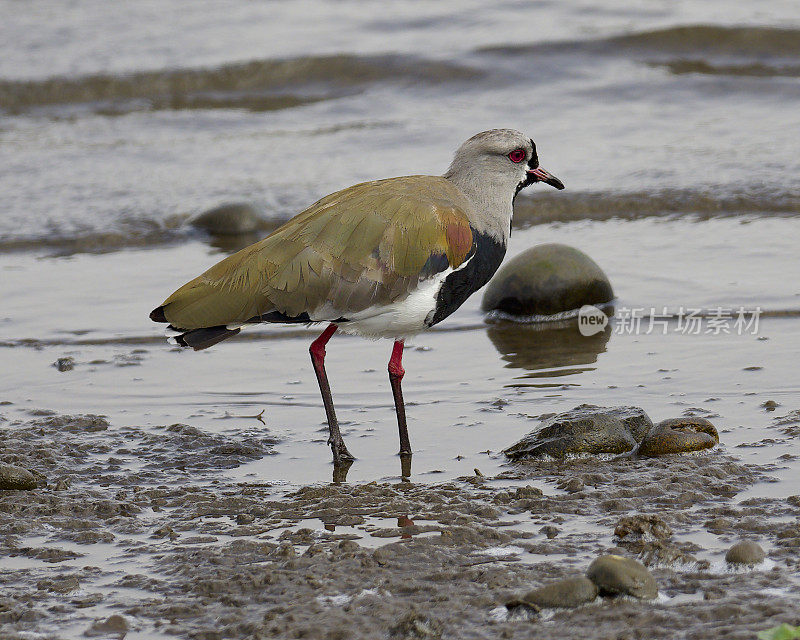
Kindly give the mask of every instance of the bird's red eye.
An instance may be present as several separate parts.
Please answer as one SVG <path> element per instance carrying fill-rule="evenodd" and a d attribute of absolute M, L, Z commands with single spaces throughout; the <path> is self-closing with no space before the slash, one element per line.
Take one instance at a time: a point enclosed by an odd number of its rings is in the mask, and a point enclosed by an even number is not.
<path fill-rule="evenodd" d="M 518 163 L 522 162 L 525 158 L 525 152 L 522 148 L 518 148 L 508 154 L 508 158 L 514 163 Z"/>

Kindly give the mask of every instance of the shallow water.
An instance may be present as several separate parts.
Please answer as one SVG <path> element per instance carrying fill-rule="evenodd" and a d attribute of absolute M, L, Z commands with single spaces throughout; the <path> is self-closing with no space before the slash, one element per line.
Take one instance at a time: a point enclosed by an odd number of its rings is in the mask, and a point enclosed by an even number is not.
<path fill-rule="evenodd" d="M 275 327 L 251 330 L 206 352 L 188 353 L 171 348 L 147 315 L 168 293 L 241 244 L 257 239 L 212 239 L 186 223 L 191 216 L 224 202 L 253 202 L 274 225 L 330 191 L 367 179 L 416 173 L 442 173 L 458 143 L 479 130 L 500 126 L 517 127 L 536 138 L 542 164 L 568 185 L 564 193 L 533 187 L 519 196 L 509 256 L 543 242 L 563 242 L 585 251 L 607 272 L 617 296 L 611 329 L 587 339 L 573 327 L 526 326 L 485 320 L 478 294 L 445 323 L 407 344 L 404 385 L 414 454 L 412 479 L 420 489 L 483 472 L 493 490 L 531 485 L 567 500 L 555 481 L 570 469 L 558 465 L 520 472 L 498 452 L 538 425 L 537 417 L 585 403 L 642 406 L 654 420 L 690 414 L 708 417 L 720 429 L 721 443 L 712 460 L 728 454 L 759 469 L 758 479 L 738 486 L 726 509 L 747 511 L 749 500 L 779 500 L 798 493 L 800 466 L 796 452 L 800 307 L 800 190 L 796 132 L 800 124 L 800 19 L 795 2 L 500 2 L 487 12 L 483 3 L 359 2 L 140 2 L 111 9 L 95 0 L 59 4 L 0 0 L 0 353 L 0 423 L 10 428 L 36 419 L 41 412 L 107 415 L 110 432 L 85 439 L 89 450 L 72 480 L 92 490 L 120 468 L 141 476 L 142 487 L 173 483 L 219 493 L 262 484 L 269 500 L 332 478 L 324 414 L 306 349 L 318 330 Z M 357 460 L 347 475 L 354 487 L 400 478 L 397 431 L 386 371 L 390 344 L 336 336 L 326 360 L 343 432 Z M 137 538 L 165 517 L 154 512 L 115 542 L 59 566 L 77 571 L 90 560 L 104 569 L 89 581 L 112 602 L 153 596 L 146 585 L 119 586 L 122 573 L 153 573 L 159 543 Z M 144 441 L 178 422 L 223 439 L 269 437 L 260 452 L 207 472 L 172 468 L 166 452 L 151 460 Z M 601 548 L 610 520 L 589 497 L 586 512 L 563 515 L 562 547 L 503 556 L 520 543 L 493 546 L 496 561 L 518 563 L 534 577 L 559 564 L 575 569 Z M 365 508 L 365 524 L 336 527 L 370 549 L 398 539 L 372 536 L 403 516 L 425 526 L 435 520 Z M 715 564 L 734 537 L 685 520 L 675 539 L 703 548 L 695 555 Z M 274 542 L 282 532 L 327 531 L 320 517 L 274 522 L 262 539 Z M 120 608 L 100 602 L 63 623 L 60 637 L 80 637 L 88 616 L 103 617 Z M 3 571 L 36 570 L 28 585 L 54 573 L 43 560 L 5 553 Z M 228 548 L 228 529 L 208 518 L 197 529 L 219 540 L 190 546 Z M 700 597 L 672 576 L 669 607 L 688 607 Z M 698 308 L 705 314 L 700 335 L 682 332 L 677 315 Z M 23 538 L 29 547 L 70 546 L 46 528 Z M 516 529 L 535 537 L 551 515 L 522 514 Z M 738 309 L 760 314 L 757 330 L 739 333 L 732 322 Z M 756 535 L 775 558 L 785 551 L 768 533 L 743 525 L 736 535 Z M 728 310 L 728 332 L 707 331 L 711 314 Z M 136 445 L 112 454 L 102 442 L 126 436 Z M 133 627 L 128 637 L 157 637 L 160 624 Z M 769 522 L 785 528 L 792 518 L 776 506 Z M 633 482 L 646 483 L 650 469 L 628 469 Z M 749 574 L 746 583 L 768 591 L 776 585 Z M 630 332 L 630 309 L 644 316 L 638 331 Z M 73 357 L 74 369 L 59 372 L 54 362 Z M 208 456 L 206 440 L 187 456 Z M 795 584 L 797 572 L 769 573 Z M 503 513 L 495 527 L 519 516 Z M 413 534 L 430 543 L 431 531 Z"/>
<path fill-rule="evenodd" d="M 800 225 L 795 218 L 733 217 L 697 222 L 690 219 L 587 222 L 536 226 L 514 233 L 510 254 L 536 243 L 568 239 L 573 246 L 592 247 L 592 255 L 607 271 L 617 294 L 615 324 L 604 333 L 587 339 L 572 326 L 558 330 L 483 320 L 477 295 L 440 328 L 418 337 L 406 348 L 404 385 L 411 425 L 415 475 L 442 480 L 466 474 L 476 467 L 495 474 L 505 462 L 497 452 L 534 427 L 538 415 L 567 409 L 580 403 L 641 405 L 656 420 L 692 412 L 710 416 L 723 432 L 723 447 L 737 451 L 748 460 L 770 464 L 793 449 L 791 439 L 763 448 L 754 444 L 775 434 L 772 420 L 792 409 L 799 389 L 791 374 L 800 350 L 794 337 L 800 313 L 800 268 L 790 260 Z M 43 407 L 65 413 L 93 412 L 108 415 L 114 424 L 155 425 L 182 422 L 213 431 L 262 425 L 254 417 L 262 412 L 267 432 L 279 438 L 277 454 L 240 468 L 241 477 L 297 483 L 324 481 L 330 477 L 323 411 L 306 351 L 314 331 L 279 327 L 251 331 L 211 350 L 195 353 L 169 348 L 147 318 L 143 304 L 166 278 L 178 284 L 215 259 L 202 243 L 178 247 L 43 259 L 16 253 L 0 259 L 0 270 L 15 275 L 6 297 L 19 312 L 2 319 L 6 335 L 13 336 L 2 351 L 16 362 L 3 376 L 9 415 Z M 389 344 L 344 337 L 335 337 L 329 348 L 328 368 L 341 421 L 358 461 L 350 471 L 350 480 L 367 480 L 399 473 L 393 405 L 385 371 Z M 731 316 L 719 332 L 706 323 L 698 336 L 681 330 L 676 319 L 643 319 L 636 334 L 625 309 L 661 315 L 666 311 L 728 309 Z M 46 280 L 53 289 L 47 302 L 57 312 L 28 316 L 23 310 L 34 303 L 27 283 Z M 734 322 L 738 308 L 762 313 L 757 323 L 739 335 Z M 61 373 L 52 364 L 62 356 L 75 359 L 75 369 Z M 790 464 L 776 474 L 797 481 L 799 469 Z M 760 406 L 769 399 L 780 404 L 773 414 Z M 786 483 L 784 496 L 796 491 L 796 484 Z M 783 271 L 777 274 L 775 263 L 785 260 Z"/>

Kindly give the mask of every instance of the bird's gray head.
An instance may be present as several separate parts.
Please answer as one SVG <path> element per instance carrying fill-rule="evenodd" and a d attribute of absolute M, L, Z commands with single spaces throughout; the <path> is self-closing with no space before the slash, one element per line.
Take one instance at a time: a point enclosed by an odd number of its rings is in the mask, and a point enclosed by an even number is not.
<path fill-rule="evenodd" d="M 481 189 L 502 193 L 504 197 L 513 197 L 523 188 L 537 182 L 543 182 L 559 189 L 564 189 L 563 183 L 540 167 L 534 141 L 518 131 L 510 129 L 493 129 L 476 134 L 463 143 L 456 152 L 453 160 L 445 176 L 458 184 L 463 188 L 470 184 Z"/>

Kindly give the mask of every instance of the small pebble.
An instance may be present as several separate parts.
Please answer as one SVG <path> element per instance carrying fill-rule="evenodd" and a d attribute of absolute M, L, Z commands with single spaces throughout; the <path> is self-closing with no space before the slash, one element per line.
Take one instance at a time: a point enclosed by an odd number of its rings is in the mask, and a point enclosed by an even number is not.
<path fill-rule="evenodd" d="M 545 534 L 548 539 L 552 539 L 556 537 L 560 533 L 560 529 L 552 525 L 546 525 L 540 528 L 540 532 Z"/>
<path fill-rule="evenodd" d="M 739 564 L 751 566 L 761 563 L 765 558 L 765 552 L 759 544 L 753 541 L 747 540 L 738 543 L 731 547 L 726 554 L 725 558 L 728 563 L 733 564 Z"/>
<path fill-rule="evenodd" d="M 576 493 L 584 490 L 585 486 L 581 480 L 577 478 L 572 478 L 568 480 L 563 481 L 558 484 L 558 488 L 559 488 L 569 493 Z"/>
<path fill-rule="evenodd" d="M 69 371 L 74 369 L 75 363 L 74 358 L 70 357 L 63 357 L 58 359 L 51 365 L 61 372 Z"/>
<path fill-rule="evenodd" d="M 150 537 L 156 539 L 168 537 L 172 540 L 176 539 L 179 535 L 168 525 L 163 525 L 155 530 Z"/>

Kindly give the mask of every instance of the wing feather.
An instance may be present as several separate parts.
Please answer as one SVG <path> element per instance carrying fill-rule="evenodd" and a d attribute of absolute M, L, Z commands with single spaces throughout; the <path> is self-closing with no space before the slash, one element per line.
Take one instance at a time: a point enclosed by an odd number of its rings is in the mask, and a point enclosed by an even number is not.
<path fill-rule="evenodd" d="M 475 245 L 470 224 L 471 205 L 457 188 L 444 178 L 428 176 L 411 176 L 361 184 L 325 197 L 291 220 L 268 237 L 226 258 L 173 293 L 162 305 L 164 316 L 176 328 L 191 329 L 242 322 L 273 312 L 292 318 L 305 314 L 317 320 L 345 317 L 374 305 L 388 304 L 407 295 L 424 280 L 463 263 Z M 323 318 L 314 314 L 323 310 L 335 317 Z"/>

